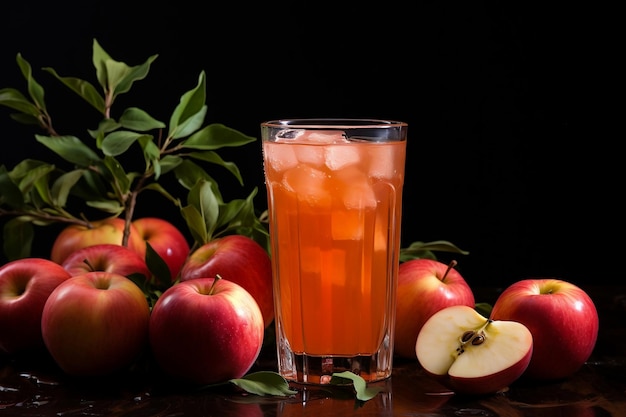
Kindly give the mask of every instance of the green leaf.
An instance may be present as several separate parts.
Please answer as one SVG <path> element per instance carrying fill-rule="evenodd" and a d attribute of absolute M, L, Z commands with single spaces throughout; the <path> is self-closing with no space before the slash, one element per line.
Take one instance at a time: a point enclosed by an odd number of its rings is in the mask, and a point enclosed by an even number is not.
<path fill-rule="evenodd" d="M 15 166 L 9 173 L 9 175 L 13 181 L 17 184 L 23 178 L 28 175 L 32 170 L 36 169 L 41 166 L 50 166 L 54 167 L 54 165 L 41 161 L 33 159 L 24 159 Z"/>
<path fill-rule="evenodd" d="M 177 179 L 182 186 L 190 190 L 197 182 L 202 180 L 214 182 L 210 175 L 208 175 L 204 169 L 192 161 L 185 159 L 179 164 L 174 168 L 174 173 Z"/>
<path fill-rule="evenodd" d="M 99 165 L 99 173 L 97 173 L 92 170 L 85 170 L 82 178 L 73 188 L 71 194 L 81 201 L 88 201 L 101 199 L 107 196 L 110 190 L 110 184 L 112 176 L 111 177 L 100 174 L 103 172 L 107 172 L 108 169 L 102 161 Z"/>
<path fill-rule="evenodd" d="M 180 200 L 172 195 L 161 185 L 155 182 L 149 184 L 142 189 L 145 190 L 151 190 L 155 191 L 159 193 L 175 204 L 178 207 L 182 206 L 181 205 Z"/>
<path fill-rule="evenodd" d="M 188 136 L 198 130 L 202 125 L 206 116 L 207 106 L 203 106 L 199 111 L 188 118 L 184 121 L 179 124 L 174 132 L 173 139 L 177 139 Z"/>
<path fill-rule="evenodd" d="M 39 175 L 37 179 L 34 182 L 34 186 L 39 198 L 48 206 L 54 206 L 53 200 L 51 194 L 49 184 L 49 172 L 41 171 L 43 175 Z M 31 200 L 35 201 L 35 197 Z"/>
<path fill-rule="evenodd" d="M 113 157 L 107 155 L 104 159 L 104 164 L 112 176 L 111 180 L 115 183 L 117 195 L 120 200 L 122 200 L 124 194 L 128 193 L 130 189 L 131 182 L 123 167 L 121 163 Z"/>
<path fill-rule="evenodd" d="M 297 394 L 297 391 L 291 390 L 287 381 L 279 374 L 275 372 L 265 371 L 260 371 L 246 375 L 242 378 L 228 380 L 232 383 L 249 393 L 261 396 L 269 395 L 278 396 L 285 396 Z"/>
<path fill-rule="evenodd" d="M 200 243 L 209 242 L 209 236 L 207 232 L 206 225 L 202 215 L 198 209 L 192 205 L 188 205 L 181 209 L 181 216 L 185 219 L 188 229 L 191 234 L 194 241 Z"/>
<path fill-rule="evenodd" d="M 47 176 L 51 172 L 55 169 L 54 165 L 46 164 L 42 164 L 28 171 L 21 179 L 18 184 L 23 194 L 28 193 L 34 187 L 36 187 L 36 183 L 42 178 Z"/>
<path fill-rule="evenodd" d="M 73 77 L 62 77 L 52 68 L 47 67 L 42 69 L 50 73 L 65 85 L 77 94 L 98 111 L 105 116 L 106 113 L 105 101 L 92 84 L 87 81 Z"/>
<path fill-rule="evenodd" d="M 109 214 L 117 216 L 124 212 L 125 206 L 121 205 L 119 201 L 113 200 L 106 200 L 94 200 L 86 201 L 86 204 L 90 207 L 96 208 Z"/>
<path fill-rule="evenodd" d="M 103 133 L 108 133 L 113 131 L 121 127 L 121 124 L 113 119 L 107 118 L 101 120 L 98 126 L 98 130 L 87 130 L 92 138 L 97 138 L 100 136 L 104 137 Z"/>
<path fill-rule="evenodd" d="M 436 251 L 445 252 L 456 253 L 464 255 L 469 255 L 469 252 L 461 249 L 450 242 L 443 240 L 438 240 L 425 243 L 420 241 L 413 242 L 408 248 L 400 248 L 400 262 L 405 262 L 412 259 L 424 258 L 431 259 L 436 259 L 436 256 L 432 253 Z"/>
<path fill-rule="evenodd" d="M 200 74 L 197 86 L 193 89 L 188 91 L 181 96 L 179 103 L 170 117 L 169 126 L 169 131 L 168 136 L 174 138 L 179 138 L 185 136 L 198 129 L 201 125 L 204 119 L 204 115 L 206 111 L 205 101 L 206 97 L 206 78 L 205 73 L 203 70 Z M 198 115 L 202 115 L 202 120 L 198 120 Z M 193 124 L 188 121 L 192 118 Z"/>
<path fill-rule="evenodd" d="M 223 230 L 221 234 L 235 233 L 253 237 L 260 227 L 264 232 L 265 230 L 261 225 L 256 215 L 253 202 L 254 197 L 259 190 L 255 187 L 246 199 L 235 199 L 221 205 L 217 223 L 218 227 L 227 226 L 225 230 Z"/>
<path fill-rule="evenodd" d="M 19 218 L 13 218 L 5 223 L 3 230 L 3 250 L 8 260 L 14 260 L 29 257 L 31 252 L 32 244 L 34 237 L 34 230 L 32 224 Z"/>
<path fill-rule="evenodd" d="M 45 111 L 46 107 L 44 99 L 44 91 L 42 86 L 33 78 L 32 74 L 32 70 L 30 64 L 26 60 L 22 58 L 21 54 L 17 54 L 17 62 L 25 79 L 27 80 L 28 91 L 30 96 L 35 104 L 38 108 Z"/>
<path fill-rule="evenodd" d="M 23 207 L 24 203 L 24 198 L 22 192 L 18 186 L 11 178 L 4 165 L 0 166 L 0 205 L 6 204 L 12 208 L 17 209 Z"/>
<path fill-rule="evenodd" d="M 153 159 L 151 162 L 153 169 L 154 174 L 154 178 L 155 180 L 159 180 L 161 176 L 162 172 L 160 161 L 157 159 Z"/>
<path fill-rule="evenodd" d="M 130 67 L 123 72 L 123 76 L 119 78 L 115 88 L 114 92 L 116 96 L 128 92 L 131 88 L 133 83 L 140 80 L 144 79 L 147 75 L 149 71 L 151 63 L 159 56 L 155 54 L 151 56 L 142 64 L 138 66 L 134 66 Z"/>
<path fill-rule="evenodd" d="M 129 131 L 114 131 L 105 136 L 101 144 L 103 153 L 108 156 L 117 156 L 122 154 L 127 151 L 134 142 L 141 138 L 151 138 L 153 136 Z"/>
<path fill-rule="evenodd" d="M 218 224 L 230 224 L 234 226 L 238 226 L 244 223 L 249 223 L 247 218 L 246 218 L 249 213 L 248 206 L 248 200 L 240 199 L 234 199 L 222 205 L 221 204 Z M 256 193 L 256 186 L 255 191 Z"/>
<path fill-rule="evenodd" d="M 96 39 L 93 39 L 92 46 L 92 63 L 96 69 L 96 73 L 97 79 L 102 89 L 106 91 L 109 85 L 108 80 L 106 66 L 105 62 L 112 59 L 108 53 L 102 48 Z"/>
<path fill-rule="evenodd" d="M 99 83 L 105 91 L 109 91 L 114 97 L 118 95 L 128 92 L 134 82 L 145 78 L 149 71 L 151 64 L 159 55 L 153 55 L 147 59 L 144 63 L 138 66 L 129 66 L 122 62 L 116 61 L 103 49 L 95 38 L 93 41 L 93 49 L 92 62 L 96 70 L 97 79 Z"/>
<path fill-rule="evenodd" d="M 43 125 L 38 117 L 39 116 L 33 116 L 29 114 L 21 113 L 12 113 L 14 114 L 10 114 L 11 119 L 19 123 L 27 125 L 36 125 L 41 127 Z"/>
<path fill-rule="evenodd" d="M 236 130 L 219 123 L 215 123 L 207 126 L 194 134 L 180 145 L 184 148 L 203 150 L 215 150 L 224 147 L 238 147 L 256 141 L 256 138 L 244 134 Z"/>
<path fill-rule="evenodd" d="M 83 169 L 78 169 L 63 174 L 53 182 L 51 190 L 52 203 L 58 207 L 65 207 L 69 195 L 71 190 L 82 177 L 84 173 Z"/>
<path fill-rule="evenodd" d="M 161 167 L 161 174 L 164 174 L 173 170 L 177 167 L 183 162 L 183 158 L 179 156 L 175 155 L 167 155 L 160 159 L 159 163 Z"/>
<path fill-rule="evenodd" d="M 172 283 L 171 273 L 167 264 L 152 247 L 149 242 L 146 241 L 146 251 L 145 262 L 153 276 L 153 281 L 150 282 L 159 289 L 164 290 L 170 287 Z"/>
<path fill-rule="evenodd" d="M 146 168 L 146 171 L 148 171 L 152 165 L 153 168 L 155 181 L 158 181 L 161 175 L 162 167 L 161 169 L 160 155 L 160 151 L 157 145 L 155 144 L 152 136 L 144 136 L 137 139 L 142 149 Z"/>
<path fill-rule="evenodd" d="M 238 168 L 236 164 L 232 162 L 227 162 L 222 159 L 216 152 L 212 151 L 207 151 L 203 152 L 190 152 L 189 157 L 211 163 L 222 166 L 235 176 L 241 185 L 243 185 L 243 179 Z"/>
<path fill-rule="evenodd" d="M 41 143 L 56 153 L 67 161 L 81 167 L 87 167 L 94 164 L 100 160 L 99 156 L 90 148 L 74 136 L 57 136 L 51 137 L 49 136 L 35 135 L 37 141 Z"/>
<path fill-rule="evenodd" d="M 124 63 L 113 60 L 107 60 L 104 62 L 107 73 L 107 91 L 111 92 L 115 92 L 117 87 L 123 79 L 127 76 L 130 71 L 130 67 Z"/>
<path fill-rule="evenodd" d="M 135 107 L 130 107 L 124 111 L 119 120 L 120 125 L 124 128 L 139 131 L 148 131 L 153 129 L 166 128 L 165 124 L 151 117 L 147 112 Z"/>
<path fill-rule="evenodd" d="M 382 387 L 368 387 L 364 379 L 361 377 L 349 371 L 338 373 L 333 373 L 330 383 L 337 385 L 341 385 L 345 384 L 348 380 L 352 381 L 356 394 L 356 398 L 361 401 L 367 401 L 375 397 L 382 389 Z"/>
<path fill-rule="evenodd" d="M 480 303 L 476 303 L 475 306 L 475 310 L 484 317 L 488 318 L 490 317 L 493 306 L 491 304 L 482 302 Z"/>
<path fill-rule="evenodd" d="M 33 117 L 37 118 L 40 114 L 39 109 L 32 103 L 19 91 L 15 89 L 11 88 L 0 89 L 0 104 L 13 109 L 21 112 Z"/>
<path fill-rule="evenodd" d="M 200 213 L 207 232 L 206 236 L 210 239 L 214 231 L 217 227 L 217 221 L 219 214 L 221 199 L 214 191 L 216 188 L 215 183 L 201 180 L 188 192 L 188 204 L 196 208 L 196 210 Z M 201 243 L 208 243 L 206 241 Z"/>
<path fill-rule="evenodd" d="M 106 132 L 97 130 L 98 131 L 90 131 L 90 136 L 92 136 L 96 141 L 96 145 L 97 149 L 102 149 L 102 143 L 104 139 L 105 135 L 105 133 Z"/>

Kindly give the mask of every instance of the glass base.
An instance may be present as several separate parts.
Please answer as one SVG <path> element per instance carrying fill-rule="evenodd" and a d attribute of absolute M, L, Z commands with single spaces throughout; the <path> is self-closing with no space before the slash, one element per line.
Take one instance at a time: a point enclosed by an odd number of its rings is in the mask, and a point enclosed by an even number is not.
<path fill-rule="evenodd" d="M 369 356 L 355 356 L 351 357 L 335 356 L 314 356 L 284 352 L 279 357 L 279 373 L 289 381 L 304 384 L 329 384 L 333 374 L 349 371 L 361 377 L 368 383 L 384 380 L 391 376 L 392 368 L 391 356 L 387 352 L 379 353 Z"/>

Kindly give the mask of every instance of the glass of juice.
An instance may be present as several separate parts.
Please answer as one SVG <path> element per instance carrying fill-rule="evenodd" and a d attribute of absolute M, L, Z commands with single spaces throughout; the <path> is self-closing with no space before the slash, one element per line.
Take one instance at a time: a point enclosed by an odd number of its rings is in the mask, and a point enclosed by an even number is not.
<path fill-rule="evenodd" d="M 406 151 L 407 123 L 396 121 L 357 119 L 298 119 L 269 121 L 261 124 L 265 179 L 268 197 L 269 230 L 270 234 L 278 362 L 278 372 L 290 382 L 318 384 L 328 383 L 334 373 L 350 371 L 371 382 L 389 378 L 392 370 L 396 291 L 399 260 L 402 198 Z"/>

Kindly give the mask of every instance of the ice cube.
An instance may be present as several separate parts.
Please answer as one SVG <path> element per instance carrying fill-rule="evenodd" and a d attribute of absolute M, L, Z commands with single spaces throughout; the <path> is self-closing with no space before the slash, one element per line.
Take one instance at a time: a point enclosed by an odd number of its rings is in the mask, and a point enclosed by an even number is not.
<path fill-rule="evenodd" d="M 343 143 L 348 142 L 345 135 L 344 131 L 328 130 L 308 130 L 303 135 L 299 137 L 299 140 L 318 143 L 322 144 Z"/>
<path fill-rule="evenodd" d="M 315 166 L 323 166 L 325 160 L 325 156 L 324 147 L 315 145 L 297 144 L 299 145 L 292 145 L 295 149 L 295 154 L 298 160 L 304 164 L 314 165 Z"/>
<path fill-rule="evenodd" d="M 371 146 L 368 150 L 370 164 L 369 169 L 369 175 L 372 177 L 382 179 L 392 179 L 397 172 L 394 164 L 395 156 L 395 149 L 396 148 L 384 145 L 379 146 Z"/>
<path fill-rule="evenodd" d="M 326 147 L 325 158 L 325 163 L 328 168 L 332 170 L 338 170 L 350 165 L 358 163 L 361 159 L 358 146 L 344 145 L 334 145 Z"/>
<path fill-rule="evenodd" d="M 377 204 L 376 196 L 372 188 L 368 182 L 361 182 L 353 184 L 351 187 L 347 188 L 343 196 L 343 200 L 344 206 L 348 209 L 362 210 L 365 209 L 375 209 Z"/>
<path fill-rule="evenodd" d="M 377 202 L 375 193 L 370 183 L 368 176 L 364 173 L 356 166 L 352 165 L 334 173 L 334 177 L 340 182 L 337 187 L 343 200 L 344 206 L 348 209 L 354 209 L 359 210 L 367 208 L 376 208 Z"/>
<path fill-rule="evenodd" d="M 346 143 L 347 141 L 342 131 L 326 130 L 307 130 L 298 136 L 296 154 L 300 162 L 308 164 L 322 166 L 325 162 L 325 145 L 336 143 Z"/>
<path fill-rule="evenodd" d="M 307 165 L 300 165 L 286 171 L 283 177 L 283 185 L 289 190 L 297 193 L 298 199 L 306 202 L 311 205 L 320 206 L 330 206 L 331 200 L 331 196 L 328 190 L 327 182 L 328 178 L 324 172 Z"/>
<path fill-rule="evenodd" d="M 280 145 L 273 143 L 265 143 L 264 149 L 266 161 L 271 165 L 272 169 L 279 172 L 293 167 L 298 164 L 298 159 L 292 145 Z"/>

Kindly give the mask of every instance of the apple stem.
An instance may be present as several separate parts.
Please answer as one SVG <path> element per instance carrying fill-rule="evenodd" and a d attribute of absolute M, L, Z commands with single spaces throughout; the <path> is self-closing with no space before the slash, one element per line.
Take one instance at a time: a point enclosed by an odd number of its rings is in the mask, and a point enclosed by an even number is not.
<path fill-rule="evenodd" d="M 96 271 L 96 267 L 95 269 L 94 267 L 88 259 L 84 259 L 83 261 L 88 267 L 90 271 Z"/>
<path fill-rule="evenodd" d="M 212 295 L 217 282 L 223 278 L 218 274 L 216 274 L 216 275 L 209 291 L 209 295 Z"/>
<path fill-rule="evenodd" d="M 446 270 L 442 279 L 442 281 L 444 280 L 450 270 L 455 267 L 459 263 L 455 260 L 452 260 L 448 265 L 447 269 Z"/>

